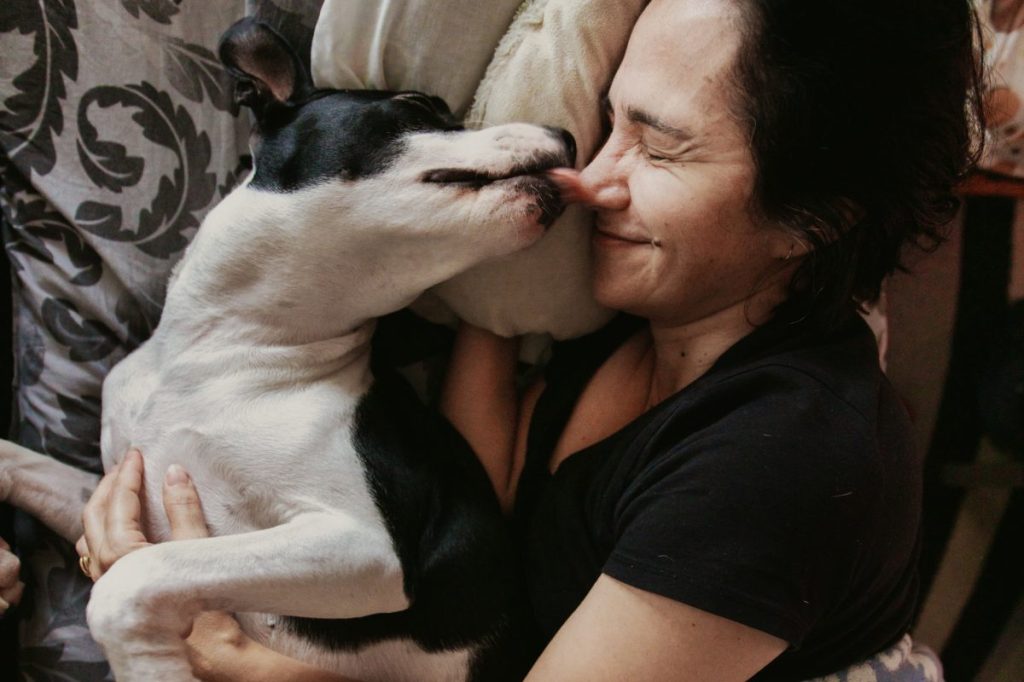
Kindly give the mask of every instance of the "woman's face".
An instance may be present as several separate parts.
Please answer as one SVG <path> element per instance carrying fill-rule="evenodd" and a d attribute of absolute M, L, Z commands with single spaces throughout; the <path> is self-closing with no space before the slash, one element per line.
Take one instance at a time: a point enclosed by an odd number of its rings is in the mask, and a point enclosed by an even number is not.
<path fill-rule="evenodd" d="M 776 274 L 792 248 L 792 238 L 756 219 L 748 210 L 756 173 L 744 126 L 735 116 L 732 66 L 740 44 L 739 12 L 730 0 L 654 0 L 640 17 L 608 95 L 612 130 L 604 147 L 579 176 L 598 214 L 594 238 L 594 294 L 602 304 L 669 324 L 687 324 L 741 306 L 756 292 L 771 287 L 781 288 Z"/>

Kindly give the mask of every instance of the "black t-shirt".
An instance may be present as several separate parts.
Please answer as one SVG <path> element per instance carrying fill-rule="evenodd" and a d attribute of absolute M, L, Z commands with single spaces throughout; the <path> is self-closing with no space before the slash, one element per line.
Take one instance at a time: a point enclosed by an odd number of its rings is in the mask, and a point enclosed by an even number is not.
<path fill-rule="evenodd" d="M 912 444 L 906 412 L 879 368 L 874 337 L 860 318 L 853 316 L 830 329 L 814 322 L 773 321 L 738 342 L 703 376 L 612 435 L 568 457 L 551 476 L 547 462 L 583 388 L 599 366 L 641 323 L 624 315 L 596 334 L 557 345 L 547 372 L 547 386 L 537 403 L 528 438 L 527 460 L 516 505 L 535 616 L 543 637 L 550 639 L 580 603 L 601 572 L 623 582 L 759 629 L 789 642 L 791 647 L 753 679 L 800 680 L 835 672 L 894 644 L 910 627 L 918 592 L 917 563 L 921 496 L 921 462 Z"/>

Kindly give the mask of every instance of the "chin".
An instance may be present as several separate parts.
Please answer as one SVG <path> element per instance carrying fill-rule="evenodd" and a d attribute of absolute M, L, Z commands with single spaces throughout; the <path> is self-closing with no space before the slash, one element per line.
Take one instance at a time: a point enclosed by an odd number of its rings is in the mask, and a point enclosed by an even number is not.
<path fill-rule="evenodd" d="M 595 279 L 592 288 L 593 297 L 598 304 L 609 309 L 632 314 L 641 314 L 636 312 L 640 302 L 635 291 L 631 291 L 629 287 L 621 285 L 617 285 L 604 281 Z"/>

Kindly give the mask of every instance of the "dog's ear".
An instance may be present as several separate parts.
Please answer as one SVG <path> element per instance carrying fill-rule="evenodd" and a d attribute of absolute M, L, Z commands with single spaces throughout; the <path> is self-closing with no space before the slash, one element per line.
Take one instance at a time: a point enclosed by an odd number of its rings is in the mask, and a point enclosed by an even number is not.
<path fill-rule="evenodd" d="M 219 49 L 220 59 L 235 79 L 235 103 L 253 108 L 257 116 L 261 116 L 268 108 L 300 99 L 313 89 L 312 81 L 302 62 L 289 43 L 270 26 L 251 18 L 245 18 L 232 25 L 221 38 Z"/>

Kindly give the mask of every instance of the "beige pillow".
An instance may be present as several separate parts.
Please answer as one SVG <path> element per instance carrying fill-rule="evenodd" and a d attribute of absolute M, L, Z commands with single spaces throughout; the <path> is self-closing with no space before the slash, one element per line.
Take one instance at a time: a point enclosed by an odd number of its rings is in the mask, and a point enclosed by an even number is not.
<path fill-rule="evenodd" d="M 311 51 L 313 80 L 322 87 L 393 90 L 410 89 L 428 91 L 443 98 L 457 116 L 464 116 L 497 45 L 507 30 L 522 0 L 446 0 L 442 2 L 422 0 L 324 0 L 316 26 Z"/>
<path fill-rule="evenodd" d="M 647 0 L 526 0 L 493 51 L 487 51 L 488 42 L 518 2 L 411 2 L 326 0 L 313 42 L 313 78 L 321 85 L 423 90 L 444 96 L 457 113 L 464 109 L 466 85 L 482 77 L 466 116 L 468 123 L 490 125 L 518 120 L 565 127 L 576 136 L 580 152 L 578 166 L 588 160 L 600 142 L 602 110 L 599 103 L 622 56 L 633 25 Z M 439 286 L 413 308 L 435 320 L 451 321 L 453 315 L 503 335 L 539 333 L 565 339 L 597 329 L 611 314 L 596 304 L 590 294 L 589 214 L 577 207 L 567 211 L 536 246 L 510 257 L 484 264 Z M 480 68 L 480 56 L 494 52 L 485 73 Z"/>

